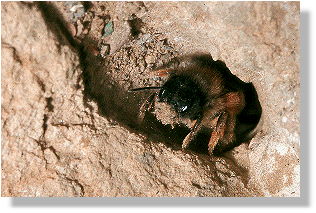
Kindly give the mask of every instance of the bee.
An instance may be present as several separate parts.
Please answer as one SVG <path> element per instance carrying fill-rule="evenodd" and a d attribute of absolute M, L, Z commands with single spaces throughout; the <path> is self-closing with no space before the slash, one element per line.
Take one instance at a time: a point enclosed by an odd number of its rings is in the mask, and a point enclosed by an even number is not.
<path fill-rule="evenodd" d="M 261 117 L 262 110 L 257 93 L 252 83 L 248 83 L 244 82 L 230 72 L 225 63 L 219 60 L 214 61 L 210 54 L 196 54 L 189 56 L 181 57 L 177 59 L 178 63 L 174 63 L 172 67 L 165 67 L 154 71 L 155 75 L 168 78 L 162 86 L 154 87 L 145 87 L 132 89 L 129 91 L 154 90 L 158 90 L 151 93 L 140 107 L 140 118 L 143 119 L 146 112 L 150 112 L 157 104 L 162 103 L 166 104 L 177 116 L 181 123 L 185 123 L 189 127 L 190 131 L 183 140 L 182 145 L 182 149 L 187 149 L 194 139 L 196 139 L 199 132 L 203 129 L 209 129 L 207 150 L 210 155 L 219 155 L 251 139 L 255 134 L 256 128 Z"/>

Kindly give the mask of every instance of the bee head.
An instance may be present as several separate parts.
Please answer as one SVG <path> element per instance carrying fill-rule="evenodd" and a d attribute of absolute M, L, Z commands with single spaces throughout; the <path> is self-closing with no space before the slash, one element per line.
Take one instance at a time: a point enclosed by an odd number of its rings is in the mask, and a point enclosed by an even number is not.
<path fill-rule="evenodd" d="M 175 75 L 170 77 L 162 87 L 160 90 L 158 97 L 160 102 L 165 102 L 171 105 L 176 112 L 181 116 L 179 117 L 194 119 L 198 118 L 202 113 L 202 109 L 206 98 L 204 94 L 197 83 L 193 81 L 190 77 L 182 75 Z"/>

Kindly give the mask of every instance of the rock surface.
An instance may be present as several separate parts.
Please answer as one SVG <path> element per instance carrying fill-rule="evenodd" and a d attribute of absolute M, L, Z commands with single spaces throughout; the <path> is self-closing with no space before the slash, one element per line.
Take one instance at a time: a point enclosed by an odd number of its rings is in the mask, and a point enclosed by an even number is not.
<path fill-rule="evenodd" d="M 77 6 L 65 2 L 38 3 L 4 2 L 2 6 L 2 62 L 1 66 L 2 98 L 1 118 L 2 124 L 2 196 L 300 196 L 299 164 L 299 3 L 291 2 L 143 2 L 95 2 Z M 215 59 L 223 60 L 233 73 L 245 81 L 252 81 L 257 89 L 263 109 L 262 128 L 249 145 L 243 144 L 220 158 L 182 150 L 174 142 L 177 134 L 158 124 L 139 126 L 137 118 L 139 106 L 147 94 L 131 94 L 126 91 L 135 87 L 159 85 L 164 79 L 152 77 L 150 71 L 176 56 L 194 52 L 210 52 Z M 113 21 L 113 33 L 104 34 L 104 25 Z M 179 140 L 183 137 L 179 132 Z"/>

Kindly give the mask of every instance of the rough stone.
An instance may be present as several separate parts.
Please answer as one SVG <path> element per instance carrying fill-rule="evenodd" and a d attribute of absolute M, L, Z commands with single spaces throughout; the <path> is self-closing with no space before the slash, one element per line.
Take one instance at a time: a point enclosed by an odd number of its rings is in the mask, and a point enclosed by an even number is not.
<path fill-rule="evenodd" d="M 2 106 L 1 111 L 2 133 L 2 196 L 300 196 L 299 166 L 299 4 L 294 2 L 103 2 L 94 2 L 85 7 L 86 12 L 82 19 L 88 21 L 83 25 L 85 33 L 74 38 L 73 21 L 64 2 L 38 3 L 4 2 L 2 6 L 2 64 L 1 68 Z M 184 136 L 157 124 L 145 128 L 139 125 L 137 118 L 140 104 L 149 93 L 133 94 L 126 91 L 131 88 L 160 85 L 165 79 L 152 77 L 151 71 L 176 56 L 194 52 L 209 52 L 216 59 L 224 60 L 231 71 L 243 80 L 253 82 L 258 92 L 263 109 L 262 128 L 249 145 L 243 144 L 220 158 L 183 150 L 174 142 Z M 103 40 L 101 30 L 104 26 L 100 20 L 105 17 L 114 22 L 114 32 Z M 96 49 L 102 41 L 111 46 L 110 55 L 100 58 Z M 130 19 L 138 21 L 131 27 Z M 59 15 L 49 14 L 59 10 Z"/>

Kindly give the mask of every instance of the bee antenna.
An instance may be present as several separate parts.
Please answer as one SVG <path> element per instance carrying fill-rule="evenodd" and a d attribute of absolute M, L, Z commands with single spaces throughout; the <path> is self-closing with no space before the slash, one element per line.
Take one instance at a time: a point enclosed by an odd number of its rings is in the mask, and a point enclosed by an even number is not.
<path fill-rule="evenodd" d="M 128 90 L 128 92 L 131 92 L 144 90 L 159 89 L 161 89 L 161 87 L 143 87 L 141 88 L 136 88 Z"/>

